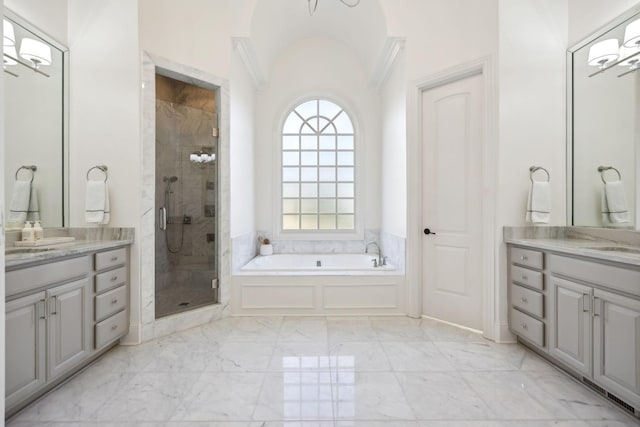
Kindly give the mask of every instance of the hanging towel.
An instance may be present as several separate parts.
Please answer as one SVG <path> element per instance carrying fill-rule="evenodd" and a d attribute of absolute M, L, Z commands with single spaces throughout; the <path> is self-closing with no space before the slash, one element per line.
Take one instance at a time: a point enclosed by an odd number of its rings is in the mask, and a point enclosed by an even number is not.
<path fill-rule="evenodd" d="M 602 208 L 603 220 L 606 218 L 608 223 L 615 224 L 629 223 L 629 216 L 624 185 L 620 180 L 617 181 L 605 182 L 602 199 Z"/>
<path fill-rule="evenodd" d="M 551 201 L 550 186 L 549 182 L 533 181 L 530 187 L 529 192 L 526 215 L 526 221 L 535 224 L 548 223 L 550 219 Z"/>
<path fill-rule="evenodd" d="M 108 224 L 110 220 L 110 208 L 109 193 L 108 186 L 105 181 L 104 185 L 105 191 L 104 216 L 103 219 L 101 223 L 102 224 Z"/>
<path fill-rule="evenodd" d="M 91 223 L 103 223 L 105 216 L 105 210 L 107 203 L 106 197 L 107 193 L 106 184 L 104 181 L 100 181 L 88 180 L 86 186 L 85 217 L 86 222 Z"/>
<path fill-rule="evenodd" d="M 16 181 L 13 185 L 13 193 L 11 197 L 11 202 L 9 205 L 9 215 L 6 222 L 16 222 L 21 224 L 27 220 L 27 212 L 29 209 L 29 200 L 31 197 L 31 181 Z"/>
<path fill-rule="evenodd" d="M 31 185 L 31 186 L 27 216 L 26 220 L 31 221 L 40 221 L 40 215 L 37 190 L 35 186 Z"/>

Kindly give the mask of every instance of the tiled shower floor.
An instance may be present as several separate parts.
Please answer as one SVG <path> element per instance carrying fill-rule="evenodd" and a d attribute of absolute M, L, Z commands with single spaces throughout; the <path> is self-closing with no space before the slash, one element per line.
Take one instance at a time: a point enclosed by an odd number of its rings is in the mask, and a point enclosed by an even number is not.
<path fill-rule="evenodd" d="M 537 427 L 617 427 L 639 425 L 635 420 L 612 403 L 556 369 L 521 345 L 491 343 L 474 334 L 432 321 L 396 317 L 230 318 L 137 346 L 118 347 L 67 383 L 26 409 L 11 421 L 8 426 L 225 426 L 420 427 L 499 427 L 514 426 Z"/>
<path fill-rule="evenodd" d="M 156 314 L 156 318 L 178 313 L 199 307 L 216 303 L 216 294 L 209 283 L 205 283 L 201 285 L 171 285 L 157 291 L 155 295 L 156 307 L 155 305 Z"/>

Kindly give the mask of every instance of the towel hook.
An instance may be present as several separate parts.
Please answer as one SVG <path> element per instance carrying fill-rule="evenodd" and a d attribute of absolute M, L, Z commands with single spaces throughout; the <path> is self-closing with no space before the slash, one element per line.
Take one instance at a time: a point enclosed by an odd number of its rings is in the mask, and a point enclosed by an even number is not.
<path fill-rule="evenodd" d="M 612 170 L 616 172 L 618 177 L 618 181 L 622 180 L 621 179 L 621 175 L 619 171 L 619 170 L 612 166 L 599 166 L 597 170 L 600 172 L 601 176 L 601 180 L 606 184 L 607 182 L 604 177 L 604 172 L 608 170 Z"/>
<path fill-rule="evenodd" d="M 33 165 L 21 165 L 17 170 L 15 174 L 15 179 L 18 180 L 18 176 L 19 172 L 23 169 L 31 171 L 31 175 L 30 182 L 32 183 L 34 179 L 35 175 L 35 171 L 37 171 L 37 166 Z"/>
<path fill-rule="evenodd" d="M 86 177 L 87 181 L 89 180 L 89 176 L 91 171 L 95 169 L 97 169 L 103 172 L 104 174 L 104 182 L 106 182 L 108 178 L 108 172 L 107 174 L 108 167 L 105 165 L 98 165 L 91 167 L 87 172 Z"/>
<path fill-rule="evenodd" d="M 536 171 L 540 170 L 546 173 L 547 178 L 545 182 L 549 182 L 550 180 L 550 175 L 549 173 L 544 167 L 540 166 L 532 166 L 529 168 L 530 172 L 530 179 L 533 184 L 534 181 L 533 176 Z"/>

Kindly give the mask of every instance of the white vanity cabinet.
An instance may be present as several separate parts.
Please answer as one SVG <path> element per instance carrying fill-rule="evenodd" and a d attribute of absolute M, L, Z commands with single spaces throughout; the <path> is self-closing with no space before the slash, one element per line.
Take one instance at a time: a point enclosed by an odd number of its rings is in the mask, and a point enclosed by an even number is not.
<path fill-rule="evenodd" d="M 8 272 L 6 279 L 9 300 L 6 304 L 6 404 L 8 408 L 39 389 L 48 382 L 53 380 L 81 364 L 89 355 L 91 348 L 90 338 L 91 300 L 92 296 L 89 279 L 89 258 L 85 256 Z M 23 296 L 13 299 L 14 294 Z M 39 290 L 33 294 L 32 289 Z"/>
<path fill-rule="evenodd" d="M 6 338 L 5 415 L 10 416 L 22 407 L 55 386 L 107 350 L 128 332 L 129 318 L 128 247 L 121 247 L 114 249 L 85 253 L 68 258 L 47 260 L 6 269 Z"/>
<path fill-rule="evenodd" d="M 617 402 L 633 406 L 637 413 L 640 409 L 640 269 L 637 265 L 601 260 L 594 257 L 577 256 L 551 251 L 509 245 L 510 263 L 509 268 L 510 328 L 522 341 L 581 378 L 600 388 L 602 392 Z M 518 258 L 533 252 L 539 254 L 539 259 L 545 261 L 544 269 L 540 270 L 542 287 L 533 305 L 536 309 L 523 308 L 522 298 L 527 300 L 529 307 L 537 288 L 522 282 L 524 276 L 529 280 L 531 275 L 522 264 L 518 265 Z M 532 338 L 531 321 L 542 322 L 546 345 L 542 346 Z M 543 316 L 539 316 L 538 305 L 542 304 Z"/>

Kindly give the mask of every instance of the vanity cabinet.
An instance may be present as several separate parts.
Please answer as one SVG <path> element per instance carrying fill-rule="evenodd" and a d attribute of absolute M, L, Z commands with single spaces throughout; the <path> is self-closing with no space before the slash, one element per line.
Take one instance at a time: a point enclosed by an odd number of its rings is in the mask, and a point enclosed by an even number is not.
<path fill-rule="evenodd" d="M 640 269 L 636 266 L 604 261 L 594 258 L 580 257 L 509 245 L 510 262 L 509 273 L 510 328 L 522 341 L 581 378 L 601 388 L 603 392 L 614 400 L 623 402 L 640 410 Z M 531 252 L 539 253 L 541 262 L 535 266 L 524 266 L 521 257 L 526 254 L 529 261 Z M 530 268 L 539 268 L 540 279 L 536 278 L 536 284 L 526 283 L 531 277 Z M 538 279 L 543 286 L 538 288 Z M 544 341 L 544 346 L 538 338 Z"/>
<path fill-rule="evenodd" d="M 66 259 L 21 267 L 6 272 L 6 338 L 5 415 L 11 415 L 28 403 L 55 386 L 107 350 L 128 332 L 129 318 L 128 247 L 94 252 Z"/>

